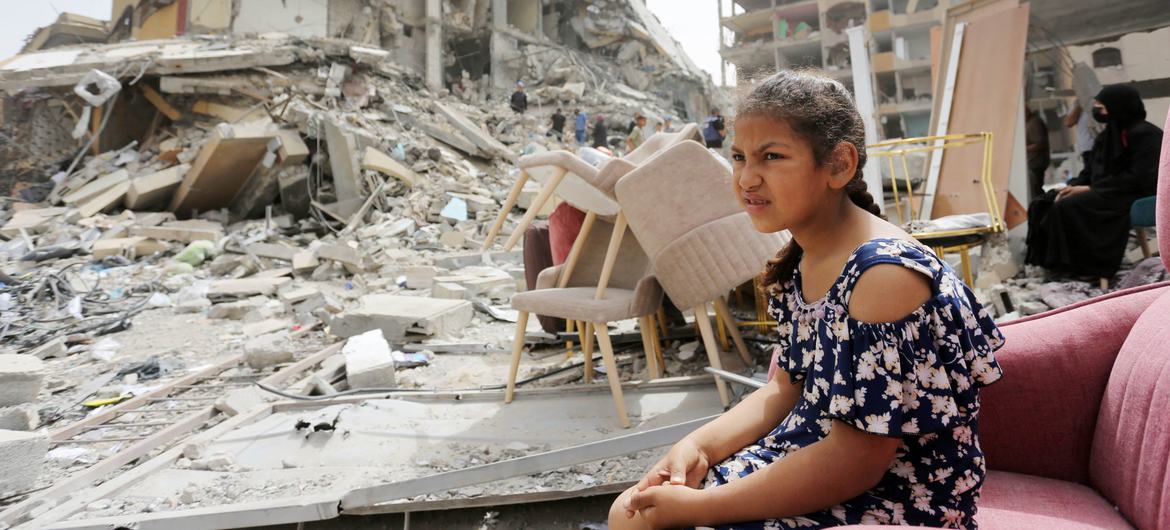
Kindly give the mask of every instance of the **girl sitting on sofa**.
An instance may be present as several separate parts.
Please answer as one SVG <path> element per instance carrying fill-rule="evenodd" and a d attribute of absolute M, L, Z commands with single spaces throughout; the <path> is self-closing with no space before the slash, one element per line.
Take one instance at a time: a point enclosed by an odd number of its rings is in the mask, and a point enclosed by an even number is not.
<path fill-rule="evenodd" d="M 861 177 L 866 156 L 862 121 L 846 88 L 834 80 L 813 72 L 782 71 L 760 82 L 738 105 L 732 148 L 734 191 L 758 231 L 790 231 L 793 240 L 765 268 L 770 313 L 779 325 L 773 379 L 720 417 L 682 439 L 634 486 L 615 500 L 608 519 L 611 530 L 683 527 L 753 529 L 820 528 L 854 524 L 895 524 L 974 529 L 976 504 L 986 470 L 978 439 L 979 389 L 1002 377 L 993 352 L 1003 344 L 1003 336 L 950 266 L 902 230 L 883 220 Z"/>

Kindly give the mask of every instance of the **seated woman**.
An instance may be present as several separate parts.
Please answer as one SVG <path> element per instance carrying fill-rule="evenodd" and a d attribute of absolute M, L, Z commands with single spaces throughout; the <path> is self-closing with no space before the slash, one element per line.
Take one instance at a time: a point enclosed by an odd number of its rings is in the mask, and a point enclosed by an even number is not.
<path fill-rule="evenodd" d="M 780 326 L 775 377 L 722 416 L 685 437 L 634 486 L 616 499 L 609 515 L 610 529 L 705 527 L 745 529 L 820 528 L 861 523 L 876 523 L 975 528 L 974 515 L 986 465 L 978 442 L 979 388 L 1002 377 L 992 352 L 1004 343 L 1001 333 L 949 265 L 896 226 L 882 220 L 862 178 L 865 155 L 863 123 L 846 88 L 835 80 L 814 73 L 782 71 L 761 82 L 739 105 L 734 125 L 733 188 L 758 231 L 790 230 L 793 240 L 769 265 L 764 275 L 771 294 L 769 310 Z"/>
<path fill-rule="evenodd" d="M 1146 112 L 1138 91 L 1130 85 L 1110 85 L 1102 89 L 1094 100 L 1092 118 L 1107 125 L 1095 141 L 1087 167 L 1059 193 L 1051 192 L 1038 198 L 1029 206 L 1026 262 L 1061 273 L 1094 278 L 1111 278 L 1119 268 L 1126 249 L 1130 227 L 1130 208 L 1135 200 L 1155 194 L 1158 164 L 1163 131 L 1145 120 Z"/>

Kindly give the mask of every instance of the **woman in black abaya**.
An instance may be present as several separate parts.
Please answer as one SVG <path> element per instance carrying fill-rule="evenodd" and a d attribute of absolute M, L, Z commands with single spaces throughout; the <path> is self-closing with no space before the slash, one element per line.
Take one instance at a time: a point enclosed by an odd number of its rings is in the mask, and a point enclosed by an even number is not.
<path fill-rule="evenodd" d="M 1093 118 L 1107 125 L 1094 143 L 1088 166 L 1060 192 L 1051 191 L 1033 201 L 1028 212 L 1029 225 L 1026 262 L 1059 272 L 1080 276 L 1111 278 L 1118 270 L 1126 248 L 1130 226 L 1129 208 L 1136 199 L 1155 194 L 1162 130 L 1145 120 L 1146 112 L 1138 91 L 1130 85 L 1111 85 L 1103 88 L 1094 100 Z"/>

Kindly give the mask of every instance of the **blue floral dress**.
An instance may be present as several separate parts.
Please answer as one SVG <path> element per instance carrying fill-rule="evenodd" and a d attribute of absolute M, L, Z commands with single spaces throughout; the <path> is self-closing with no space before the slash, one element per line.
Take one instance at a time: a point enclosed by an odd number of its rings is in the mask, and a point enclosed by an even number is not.
<path fill-rule="evenodd" d="M 804 390 L 790 414 L 768 435 L 711 468 L 702 487 L 715 487 L 736 480 L 828 435 L 836 419 L 873 434 L 901 438 L 902 442 L 888 471 L 875 488 L 829 509 L 800 516 L 717 527 L 723 529 L 765 529 L 818 528 L 852 524 L 899 524 L 974 529 L 977 496 L 985 475 L 985 463 L 978 439 L 978 388 L 998 380 L 1002 374 L 993 354 L 1005 341 L 991 318 L 947 263 L 913 241 L 875 238 L 856 249 L 825 297 L 809 304 L 803 300 L 799 271 L 770 298 L 769 313 L 779 322 L 778 365 Z M 922 306 L 896 323 L 867 323 L 850 318 L 847 312 L 851 292 L 858 278 L 868 268 L 882 263 L 898 264 L 930 277 L 934 295 Z"/>

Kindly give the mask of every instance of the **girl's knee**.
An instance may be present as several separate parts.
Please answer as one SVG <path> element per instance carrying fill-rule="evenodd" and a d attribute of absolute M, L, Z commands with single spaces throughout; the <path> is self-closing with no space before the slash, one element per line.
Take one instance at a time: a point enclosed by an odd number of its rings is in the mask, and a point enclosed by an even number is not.
<path fill-rule="evenodd" d="M 641 517 L 637 514 L 632 518 L 627 517 L 626 511 L 623 506 L 624 502 L 625 492 L 616 498 L 610 508 L 608 516 L 608 528 L 611 530 L 647 530 L 649 527 L 645 525 Z"/>

